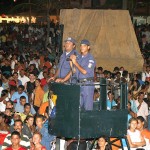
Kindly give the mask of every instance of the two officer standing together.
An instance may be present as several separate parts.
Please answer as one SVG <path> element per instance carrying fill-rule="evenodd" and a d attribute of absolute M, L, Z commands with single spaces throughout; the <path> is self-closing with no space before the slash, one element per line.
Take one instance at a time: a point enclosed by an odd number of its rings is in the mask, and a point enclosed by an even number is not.
<path fill-rule="evenodd" d="M 59 82 L 63 83 L 67 81 L 69 81 L 73 83 L 76 83 L 71 81 L 73 81 L 73 79 L 76 79 L 76 82 L 81 84 L 84 83 L 84 87 L 83 85 L 81 85 L 80 92 L 81 96 L 80 103 L 80 107 L 86 110 L 92 110 L 93 108 L 93 101 L 94 89 L 94 85 L 92 86 L 94 79 L 94 70 L 96 65 L 93 57 L 90 53 L 90 42 L 87 40 L 82 40 L 80 44 L 80 50 L 81 54 L 77 54 L 79 53 L 75 50 L 75 41 L 74 39 L 69 37 L 65 41 L 65 52 L 61 55 L 60 60 L 57 71 L 53 78 L 49 79 L 51 80 L 55 80 L 55 82 Z"/>

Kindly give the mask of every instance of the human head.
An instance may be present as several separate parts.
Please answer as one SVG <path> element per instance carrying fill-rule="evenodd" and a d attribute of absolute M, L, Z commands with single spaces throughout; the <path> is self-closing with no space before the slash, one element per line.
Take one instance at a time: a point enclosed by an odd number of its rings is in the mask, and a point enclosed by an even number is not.
<path fill-rule="evenodd" d="M 124 78 L 128 77 L 128 71 L 126 70 L 124 70 L 122 74 L 122 75 Z"/>
<path fill-rule="evenodd" d="M 67 52 L 68 52 L 72 51 L 75 47 L 75 43 L 76 43 L 75 39 L 74 39 L 70 37 L 68 37 L 65 41 L 65 45 L 64 45 L 66 53 Z"/>
<path fill-rule="evenodd" d="M 137 90 L 140 86 L 140 84 L 138 80 L 134 80 L 133 82 L 133 86 L 136 87 L 137 87 Z"/>
<path fill-rule="evenodd" d="M 48 73 L 44 71 L 43 74 L 43 76 L 46 80 L 48 76 Z"/>
<path fill-rule="evenodd" d="M 8 97 L 8 90 L 2 90 L 1 95 L 1 97 Z"/>
<path fill-rule="evenodd" d="M 131 102 L 129 100 L 127 106 L 128 110 L 131 110 Z"/>
<path fill-rule="evenodd" d="M 137 129 L 142 130 L 144 128 L 145 120 L 142 116 L 138 116 L 137 119 L 138 122 Z"/>
<path fill-rule="evenodd" d="M 119 67 L 114 67 L 113 73 L 114 71 L 114 73 L 119 72 Z"/>
<path fill-rule="evenodd" d="M 140 74 L 136 74 L 136 78 L 137 80 L 141 80 L 141 75 Z"/>
<path fill-rule="evenodd" d="M 85 55 L 89 52 L 90 48 L 90 42 L 87 40 L 85 39 L 81 41 L 80 46 L 80 50 L 82 55 Z"/>
<path fill-rule="evenodd" d="M 21 136 L 19 132 L 17 131 L 13 131 L 11 134 L 11 140 L 12 146 L 20 145 L 21 140 Z"/>
<path fill-rule="evenodd" d="M 15 120 L 14 123 L 14 130 L 19 132 L 20 134 L 22 132 L 23 124 L 21 120 Z"/>
<path fill-rule="evenodd" d="M 5 121 L 6 115 L 4 113 L 0 113 L 0 124 L 4 123 Z"/>
<path fill-rule="evenodd" d="M 34 121 L 34 117 L 29 115 L 28 115 L 25 120 L 24 122 L 28 124 L 29 126 L 33 126 Z"/>
<path fill-rule="evenodd" d="M 98 69 L 97 67 L 98 73 L 103 73 L 103 68 L 102 67 L 98 67 Z"/>
<path fill-rule="evenodd" d="M 13 75 L 14 80 L 18 80 L 18 73 L 16 72 L 14 72 Z"/>
<path fill-rule="evenodd" d="M 20 69 L 20 75 L 22 78 L 25 74 L 25 72 L 23 68 L 21 71 Z"/>
<path fill-rule="evenodd" d="M 108 93 L 108 96 L 109 100 L 113 100 L 114 98 L 114 92 L 113 94 L 110 90 Z"/>
<path fill-rule="evenodd" d="M 11 116 L 11 109 L 10 108 L 6 108 L 4 113 L 8 116 Z"/>
<path fill-rule="evenodd" d="M 36 131 L 33 135 L 32 140 L 35 145 L 40 143 L 42 139 L 42 137 L 41 133 Z"/>
<path fill-rule="evenodd" d="M 97 143 L 97 149 L 104 148 L 105 148 L 108 143 L 107 138 L 104 136 L 102 136 L 98 138 Z"/>
<path fill-rule="evenodd" d="M 121 74 L 120 72 L 116 72 L 116 76 L 118 80 L 119 78 L 120 80 Z"/>
<path fill-rule="evenodd" d="M 150 66 L 146 66 L 146 71 L 149 72 L 150 70 Z"/>
<path fill-rule="evenodd" d="M 20 120 L 21 118 L 18 112 L 17 114 L 16 111 L 13 115 L 13 120 L 15 121 L 16 120 Z"/>
<path fill-rule="evenodd" d="M 23 107 L 25 105 L 26 101 L 26 97 L 25 96 L 21 96 L 20 99 L 20 103 Z"/>
<path fill-rule="evenodd" d="M 128 93 L 128 101 L 132 99 L 132 94 L 131 89 Z"/>
<path fill-rule="evenodd" d="M 36 87 L 40 86 L 41 80 L 40 79 L 36 79 L 35 81 L 35 85 Z"/>
<path fill-rule="evenodd" d="M 137 127 L 137 123 L 138 123 L 136 118 L 131 118 L 129 121 L 129 129 L 131 129 L 135 130 Z"/>
<path fill-rule="evenodd" d="M 139 92 L 138 97 L 139 100 L 143 100 L 144 98 L 144 92 Z"/>
<path fill-rule="evenodd" d="M 36 118 L 36 123 L 37 127 L 42 127 L 44 122 L 44 119 L 43 115 L 38 115 Z"/>
<path fill-rule="evenodd" d="M 24 112 L 27 114 L 29 114 L 31 110 L 31 105 L 29 103 L 25 103 L 24 106 Z"/>
<path fill-rule="evenodd" d="M 18 88 L 18 93 L 21 94 L 22 94 L 24 90 L 24 86 L 23 85 L 19 85 Z"/>
<path fill-rule="evenodd" d="M 29 78 L 32 82 L 33 81 L 36 79 L 36 76 L 34 72 L 30 72 L 29 74 Z"/>

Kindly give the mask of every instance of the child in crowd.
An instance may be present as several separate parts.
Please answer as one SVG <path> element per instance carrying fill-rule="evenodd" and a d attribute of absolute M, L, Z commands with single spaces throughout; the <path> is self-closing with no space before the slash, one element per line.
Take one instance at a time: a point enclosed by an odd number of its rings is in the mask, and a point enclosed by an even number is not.
<path fill-rule="evenodd" d="M 54 136 L 49 134 L 48 131 L 48 129 L 43 126 L 44 122 L 44 118 L 43 115 L 38 115 L 36 118 L 36 127 L 37 131 L 39 131 L 42 135 L 42 137 L 41 144 L 45 146 L 47 150 L 50 150 L 51 148 L 51 142 L 56 138 Z"/>
<path fill-rule="evenodd" d="M 36 132 L 33 134 L 32 143 L 33 141 L 33 145 L 30 150 L 39 150 L 37 149 L 42 150 L 46 150 L 46 147 L 41 144 L 42 136 L 40 132 Z"/>
<path fill-rule="evenodd" d="M 28 115 L 32 116 L 31 112 L 30 114 L 31 110 L 31 105 L 28 103 L 27 102 L 24 106 L 24 112 L 22 113 L 20 113 L 21 119 L 23 121 L 24 123 L 24 121 Z"/>
<path fill-rule="evenodd" d="M 25 96 L 21 96 L 20 99 L 20 103 L 17 103 L 15 109 L 16 113 L 17 112 L 23 113 L 24 111 L 24 106 L 26 102 L 26 97 Z"/>
<path fill-rule="evenodd" d="M 4 150 L 28 150 L 20 145 L 21 140 L 21 136 L 19 132 L 15 131 L 13 133 L 12 131 L 11 137 L 11 141 L 12 145 L 9 147 Z"/>

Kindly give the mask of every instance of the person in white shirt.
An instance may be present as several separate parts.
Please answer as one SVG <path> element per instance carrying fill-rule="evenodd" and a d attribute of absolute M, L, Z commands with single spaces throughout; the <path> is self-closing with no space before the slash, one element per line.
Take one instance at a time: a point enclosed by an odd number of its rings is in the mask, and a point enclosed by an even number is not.
<path fill-rule="evenodd" d="M 18 78 L 22 83 L 23 86 L 29 81 L 31 80 L 26 76 L 25 75 L 25 71 L 22 69 L 20 72 L 20 74 Z"/>
<path fill-rule="evenodd" d="M 146 82 L 144 81 L 146 81 L 150 82 L 150 66 L 146 66 L 146 71 L 142 73 L 142 81 Z"/>
<path fill-rule="evenodd" d="M 146 142 L 144 138 L 141 134 L 139 130 L 136 129 L 138 124 L 137 119 L 135 118 L 131 118 L 129 121 L 129 129 L 127 131 L 127 137 L 129 144 L 129 145 L 131 149 L 132 150 L 136 150 L 138 148 L 144 148 L 144 147 L 146 144 Z"/>
<path fill-rule="evenodd" d="M 148 112 L 148 107 L 147 103 L 145 103 L 143 99 L 144 99 L 144 93 L 142 92 L 141 91 L 138 95 L 138 100 L 135 101 L 136 105 L 138 109 L 137 116 L 142 116 L 147 122 Z"/>

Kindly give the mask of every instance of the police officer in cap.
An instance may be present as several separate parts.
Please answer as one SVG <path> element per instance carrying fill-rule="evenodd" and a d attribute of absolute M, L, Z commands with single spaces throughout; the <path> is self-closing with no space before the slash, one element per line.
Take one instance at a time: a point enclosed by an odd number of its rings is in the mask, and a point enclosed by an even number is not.
<path fill-rule="evenodd" d="M 54 76 L 55 77 L 50 78 L 49 81 L 51 80 L 55 80 L 56 82 L 60 82 L 60 80 L 66 76 L 70 71 L 71 70 L 70 65 L 70 56 L 73 55 L 78 55 L 77 49 L 76 51 L 75 48 L 75 43 L 76 43 L 75 39 L 71 38 L 73 37 L 68 37 L 65 41 L 65 46 L 64 44 L 65 50 L 61 56 L 60 58 L 60 62 L 59 62 L 57 70 Z"/>
<path fill-rule="evenodd" d="M 80 94 L 81 94 L 80 104 L 81 108 L 84 108 L 86 110 L 92 110 L 93 108 L 93 103 L 94 87 L 93 83 L 94 79 L 94 71 L 96 64 L 94 59 L 90 52 L 90 42 L 87 40 L 82 40 L 80 44 L 80 49 L 81 55 L 78 56 L 78 60 L 76 55 L 71 55 L 70 58 L 72 63 L 75 67 L 75 75 L 77 78 L 78 82 L 86 86 L 81 86 Z M 62 81 L 64 82 L 68 80 L 69 77 L 70 79 L 70 74 L 68 74 Z"/>

